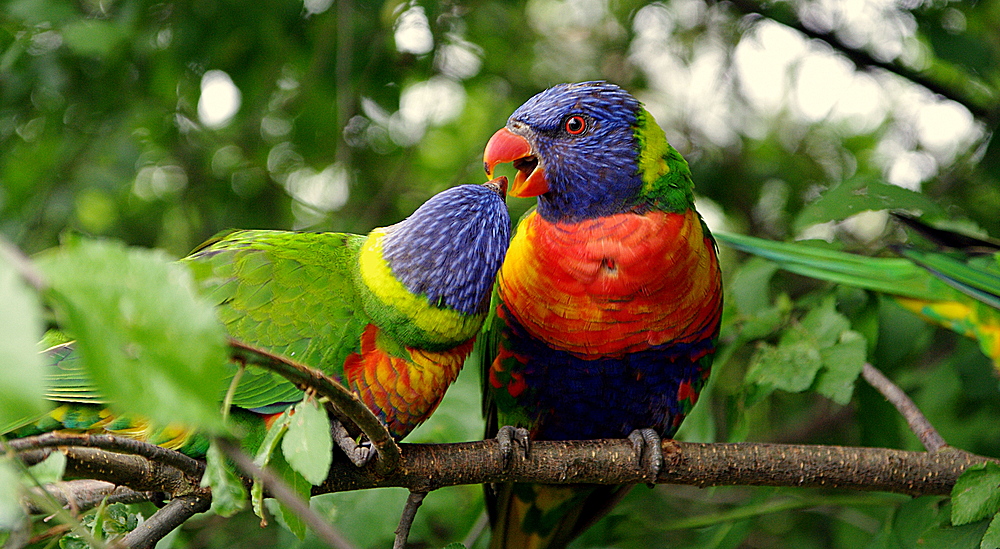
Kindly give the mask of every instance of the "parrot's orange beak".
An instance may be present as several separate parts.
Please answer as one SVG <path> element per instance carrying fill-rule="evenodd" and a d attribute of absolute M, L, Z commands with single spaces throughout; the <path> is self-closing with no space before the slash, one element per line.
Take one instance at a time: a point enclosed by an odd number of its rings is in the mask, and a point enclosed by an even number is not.
<path fill-rule="evenodd" d="M 492 178 L 496 165 L 501 163 L 512 162 L 514 167 L 518 172 L 508 194 L 515 197 L 528 197 L 537 196 L 548 192 L 549 188 L 545 175 L 545 171 L 527 140 L 505 128 L 501 128 L 491 138 L 487 144 L 484 153 L 484 167 L 488 177 Z"/>

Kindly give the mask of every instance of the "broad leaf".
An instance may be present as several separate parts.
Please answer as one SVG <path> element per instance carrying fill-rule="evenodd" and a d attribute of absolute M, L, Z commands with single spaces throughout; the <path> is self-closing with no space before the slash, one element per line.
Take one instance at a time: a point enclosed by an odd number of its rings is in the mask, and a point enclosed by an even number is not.
<path fill-rule="evenodd" d="M 59 321 L 76 339 L 81 358 L 95 384 L 116 408 L 143 416 L 161 424 L 178 423 L 211 431 L 221 431 L 218 403 L 228 377 L 225 333 L 210 304 L 197 296 L 189 273 L 183 266 L 173 263 L 160 252 L 126 247 L 118 243 L 81 240 L 38 258 L 38 264 L 51 282 L 50 299 Z"/>
<path fill-rule="evenodd" d="M 214 441 L 210 444 L 206 457 L 206 469 L 200 485 L 210 487 L 212 491 L 212 497 L 211 510 L 217 514 L 224 517 L 231 516 L 245 507 L 247 502 L 247 493 L 238 475 L 231 470 L 223 452 L 218 447 Z"/>
<path fill-rule="evenodd" d="M 257 451 L 254 461 L 257 466 L 262 468 L 268 465 L 274 455 L 278 453 L 279 442 L 287 431 L 290 419 L 287 410 L 272 423 Z M 263 485 L 259 478 L 254 477 L 251 489 L 251 498 L 253 511 L 260 519 L 265 519 L 263 508 Z"/>
<path fill-rule="evenodd" d="M 303 501 L 308 502 L 310 498 L 312 485 L 301 474 L 294 470 L 284 458 L 281 452 L 276 452 L 272 457 L 270 467 Z M 284 526 L 301 540 L 306 536 L 306 525 L 304 520 L 278 500 L 269 499 L 265 500 L 269 510 L 280 522 Z"/>
<path fill-rule="evenodd" d="M 10 530 L 19 526 L 26 516 L 20 504 L 19 498 L 21 485 L 16 471 L 9 458 L 0 457 L 0 530 Z"/>
<path fill-rule="evenodd" d="M 298 403 L 290 417 L 288 430 L 282 441 L 282 452 L 289 465 L 313 485 L 321 484 L 327 477 L 332 459 L 332 443 L 330 423 L 326 412 L 315 399 L 309 398 Z"/>
<path fill-rule="evenodd" d="M 991 462 L 970 466 L 958 479 L 952 491 L 952 523 L 957 526 L 975 522 L 994 515 L 1000 510 L 1000 466 Z"/>
<path fill-rule="evenodd" d="M 919 210 L 928 213 L 943 213 L 941 207 L 926 195 L 881 181 L 873 177 L 865 176 L 857 176 L 842 182 L 823 193 L 820 198 L 804 207 L 794 221 L 794 230 L 799 231 L 813 225 L 833 221 L 840 221 L 863 211 L 893 209 Z"/>
<path fill-rule="evenodd" d="M 8 262 L 0 254 L 0 331 L 3 335 L 0 339 L 0 425 L 14 424 L 41 414 L 47 409 L 43 396 L 44 390 L 44 362 L 37 345 L 43 333 L 40 305 L 36 296 L 26 285 Z"/>

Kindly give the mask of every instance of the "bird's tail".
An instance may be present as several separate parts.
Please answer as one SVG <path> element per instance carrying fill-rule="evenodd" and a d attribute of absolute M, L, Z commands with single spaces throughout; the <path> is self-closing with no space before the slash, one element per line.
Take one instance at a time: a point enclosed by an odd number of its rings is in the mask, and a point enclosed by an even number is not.
<path fill-rule="evenodd" d="M 864 256 L 842 252 L 804 242 L 782 242 L 723 232 L 715 232 L 716 239 L 733 248 L 771 260 L 784 269 L 804 276 L 859 288 L 916 299 L 933 300 L 940 298 L 938 283 L 923 269 L 906 258 L 885 258 Z"/>
<path fill-rule="evenodd" d="M 548 485 L 521 483 L 507 483 L 496 487 L 495 500 L 491 513 L 493 528 L 490 549 L 562 549 L 613 508 L 632 486 L 564 485 Z"/>

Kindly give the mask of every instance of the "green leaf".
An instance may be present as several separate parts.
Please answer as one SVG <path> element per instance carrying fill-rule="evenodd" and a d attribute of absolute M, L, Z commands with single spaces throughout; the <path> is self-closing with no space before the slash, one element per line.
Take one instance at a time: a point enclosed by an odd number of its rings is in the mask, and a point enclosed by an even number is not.
<path fill-rule="evenodd" d="M 984 535 L 980 544 L 980 549 L 1000 549 L 1000 514 L 996 514 L 992 519 Z"/>
<path fill-rule="evenodd" d="M 958 479 L 952 491 L 952 523 L 957 526 L 975 522 L 994 515 L 1000 510 L 1000 465 L 990 462 L 969 467 Z"/>
<path fill-rule="evenodd" d="M 20 480 L 16 471 L 9 458 L 0 456 L 0 530 L 11 530 L 21 525 L 26 515 L 20 504 Z"/>
<path fill-rule="evenodd" d="M 802 319 L 801 326 L 815 342 L 818 348 L 828 347 L 836 343 L 844 331 L 849 329 L 850 324 L 848 319 L 836 311 L 836 301 L 835 296 L 829 295 L 817 306 L 809 311 Z"/>
<path fill-rule="evenodd" d="M 779 268 L 775 263 L 758 257 L 753 257 L 740 266 L 733 275 L 731 284 L 727 287 L 733 303 L 740 314 L 745 315 L 756 315 L 759 311 L 770 307 L 770 280 Z"/>
<path fill-rule="evenodd" d="M 105 56 L 113 52 L 123 42 L 129 37 L 120 26 L 110 22 L 91 19 L 86 19 L 67 24 L 62 30 L 62 36 L 65 43 L 72 51 L 80 55 L 95 56 Z"/>
<path fill-rule="evenodd" d="M 976 549 L 981 546 L 981 542 L 989 525 L 989 521 L 983 520 L 961 526 L 933 528 L 925 532 L 914 547 L 922 549 Z"/>
<path fill-rule="evenodd" d="M 794 230 L 799 231 L 813 225 L 833 221 L 839 221 L 861 212 L 871 210 L 897 209 L 918 210 L 928 213 L 943 213 L 941 207 L 926 195 L 884 182 L 869 176 L 860 175 L 844 181 L 824 192 L 818 199 L 804 207 L 794 221 Z"/>
<path fill-rule="evenodd" d="M 754 355 L 746 375 L 747 382 L 791 392 L 800 392 L 809 388 L 823 364 L 822 356 L 816 346 L 807 340 L 799 338 L 790 338 L 792 341 L 784 341 L 778 346 L 762 345 Z"/>
<path fill-rule="evenodd" d="M 201 485 L 211 488 L 212 494 L 211 510 L 220 516 L 227 517 L 231 516 L 245 507 L 247 502 L 247 493 L 238 475 L 231 470 L 223 452 L 218 447 L 214 440 L 210 445 L 206 455 L 206 469 L 201 481 Z"/>
<path fill-rule="evenodd" d="M 922 534 L 932 528 L 936 528 L 941 521 L 940 503 L 942 498 L 938 496 L 924 496 L 913 499 L 902 504 L 896 512 L 891 525 L 892 538 L 896 541 L 896 547 L 905 548 L 918 546 L 918 540 Z"/>
<path fill-rule="evenodd" d="M 851 399 L 856 379 L 860 374 L 867 359 L 867 341 L 861 334 L 852 330 L 845 330 L 840 335 L 839 343 L 820 350 L 824 367 L 817 375 L 815 387 L 816 391 L 841 405 L 847 404 Z"/>
<path fill-rule="evenodd" d="M 0 255 L 0 331 L 3 335 L 0 339 L 0 426 L 15 423 L 44 413 L 47 408 L 44 398 L 44 361 L 36 345 L 43 333 L 40 305 L 36 296 L 25 284 L 9 262 Z"/>
<path fill-rule="evenodd" d="M 309 502 L 312 484 L 299 473 L 293 469 L 280 452 L 275 452 L 269 465 L 272 470 L 304 501 Z M 284 526 L 301 540 L 306 536 L 306 524 L 300 517 L 282 503 L 276 500 L 268 499 L 266 502 L 268 509 L 278 520 Z"/>
<path fill-rule="evenodd" d="M 258 449 L 254 461 L 257 466 L 262 468 L 268 465 L 273 457 L 277 452 L 278 446 L 283 436 L 287 431 L 290 419 L 287 411 L 282 414 L 272 423 Z M 254 513 L 262 519 L 266 519 L 263 512 L 263 485 L 259 478 L 254 477 L 251 489 L 251 500 Z"/>
<path fill-rule="evenodd" d="M 460 542 L 452 542 L 445 546 L 443 549 L 466 549 L 466 546 Z"/>
<path fill-rule="evenodd" d="M 172 262 L 158 251 L 126 247 L 119 243 L 83 239 L 38 258 L 38 265 L 50 280 L 51 290 L 48 295 L 59 322 L 76 338 L 82 361 L 100 392 L 109 398 L 113 407 L 148 418 L 162 425 L 177 423 L 211 432 L 223 430 L 218 405 L 229 376 L 224 328 L 217 320 L 212 305 L 197 295 L 190 274 L 185 267 Z"/>
<path fill-rule="evenodd" d="M 332 439 L 329 419 L 325 411 L 315 399 L 305 399 L 296 405 L 291 415 L 287 432 L 282 441 L 282 452 L 291 467 L 298 472 L 313 485 L 321 484 L 327 477 L 332 459 Z"/>

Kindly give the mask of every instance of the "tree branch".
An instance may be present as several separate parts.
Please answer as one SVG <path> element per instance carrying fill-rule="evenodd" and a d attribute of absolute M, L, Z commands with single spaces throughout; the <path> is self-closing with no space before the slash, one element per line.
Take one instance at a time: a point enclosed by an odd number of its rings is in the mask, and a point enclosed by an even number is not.
<path fill-rule="evenodd" d="M 890 492 L 912 495 L 948 495 L 960 473 L 972 464 L 998 460 L 947 447 L 933 453 L 857 447 L 744 443 L 687 443 L 668 440 L 663 442 L 664 464 L 656 482 L 704 487 L 728 485 L 817 487 Z M 635 484 L 645 482 L 631 443 L 623 438 L 591 441 L 534 441 L 528 459 L 516 453 L 508 468 L 504 468 L 498 443 L 493 440 L 448 444 L 402 444 L 401 468 L 387 475 L 340 460 L 334 462 L 327 480 L 312 490 L 314 494 L 383 487 L 401 487 L 418 492 L 456 485 L 508 482 L 619 484 Z M 67 458 L 67 474 L 122 484 L 138 491 L 177 491 L 176 479 L 160 470 L 174 470 L 139 457 L 89 448 L 64 448 Z"/>
<path fill-rule="evenodd" d="M 788 10 L 776 7 L 776 3 L 764 3 L 751 0 L 728 0 L 731 5 L 744 14 L 761 16 L 793 29 L 809 38 L 823 41 L 845 56 L 858 68 L 878 68 L 904 78 L 925 88 L 934 93 L 961 104 L 977 118 L 992 126 L 995 120 L 996 112 L 992 105 L 993 98 L 980 99 L 965 89 L 936 80 L 921 72 L 909 68 L 899 63 L 882 61 L 875 58 L 867 52 L 844 43 L 834 32 L 821 32 L 805 27 L 797 17 L 792 17 Z M 967 87 L 973 81 L 970 75 L 964 74 L 965 80 L 961 83 Z M 992 95 L 988 87 L 980 82 L 974 82 L 983 90 Z"/>
<path fill-rule="evenodd" d="M 79 433 L 60 431 L 55 431 L 34 436 L 11 440 L 5 443 L 7 447 L 16 452 L 23 452 L 45 448 L 76 446 L 102 449 L 115 452 L 140 456 L 176 469 L 193 477 L 200 477 L 204 470 L 204 463 L 175 451 L 131 438 L 112 435 Z M 0 442 L 0 451 L 6 451 L 4 443 Z M 35 454 L 43 459 L 45 455 Z M 29 459 L 29 464 L 35 462 Z"/>
<path fill-rule="evenodd" d="M 336 381 L 320 371 L 285 357 L 260 349 L 239 341 L 231 339 L 230 344 L 233 359 L 249 365 L 257 366 L 279 374 L 304 389 L 313 389 L 317 394 L 329 398 L 335 410 L 333 410 L 338 419 L 347 419 L 346 427 L 350 428 L 350 424 L 356 425 L 378 451 L 375 468 L 381 474 L 396 468 L 400 460 L 400 450 L 384 425 L 355 394 L 349 391 Z"/>
<path fill-rule="evenodd" d="M 663 442 L 664 464 L 656 482 L 704 487 L 727 485 L 816 487 L 892 492 L 913 495 L 948 495 L 960 473 L 973 464 L 996 460 L 949 447 L 935 453 L 911 452 L 878 448 L 744 443 L 686 443 L 667 440 Z M 628 440 L 609 439 L 592 441 L 534 441 L 528 459 L 516 455 L 508 468 L 504 469 L 498 443 L 492 440 L 452 444 L 403 444 L 403 461 L 399 470 L 385 477 L 341 463 L 335 463 L 327 480 L 315 489 L 313 494 L 390 486 L 401 487 L 416 491 L 428 491 L 450 485 L 508 482 L 615 484 L 635 484 L 646 482 L 631 444 Z"/>
<path fill-rule="evenodd" d="M 153 547 L 156 543 L 174 529 L 196 514 L 207 511 L 211 505 L 211 498 L 196 494 L 187 494 L 173 499 L 123 538 L 121 542 L 125 547 L 136 549 L 144 549 Z"/>
<path fill-rule="evenodd" d="M 117 503 L 136 503 L 150 501 L 154 497 L 153 493 L 136 491 L 123 486 L 118 486 L 109 482 L 90 479 L 79 479 L 75 480 L 59 482 L 43 487 L 58 504 L 78 512 L 85 511 L 95 507 L 106 500 L 108 504 Z M 33 503 L 32 498 L 27 498 L 27 509 L 30 514 L 41 514 L 47 512 Z M 35 487 L 33 491 L 42 496 L 41 488 Z"/>
<path fill-rule="evenodd" d="M 865 363 L 861 374 L 867 382 L 878 391 L 893 405 L 906 421 L 912 431 L 919 439 L 925 448 L 930 452 L 935 452 L 948 445 L 911 399 L 895 384 L 869 363 Z"/>

